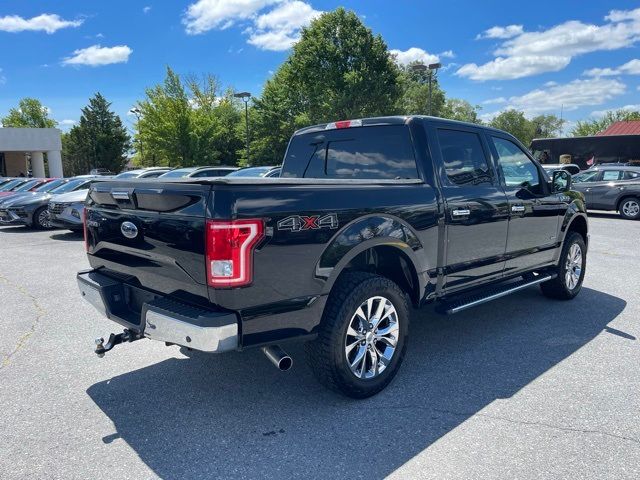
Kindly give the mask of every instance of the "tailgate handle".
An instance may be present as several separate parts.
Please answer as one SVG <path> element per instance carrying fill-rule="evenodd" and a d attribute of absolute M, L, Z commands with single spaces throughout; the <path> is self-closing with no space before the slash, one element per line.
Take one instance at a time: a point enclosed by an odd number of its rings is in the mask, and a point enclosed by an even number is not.
<path fill-rule="evenodd" d="M 130 193 L 127 191 L 113 191 L 112 190 L 111 195 L 115 200 L 121 200 L 130 201 Z"/>

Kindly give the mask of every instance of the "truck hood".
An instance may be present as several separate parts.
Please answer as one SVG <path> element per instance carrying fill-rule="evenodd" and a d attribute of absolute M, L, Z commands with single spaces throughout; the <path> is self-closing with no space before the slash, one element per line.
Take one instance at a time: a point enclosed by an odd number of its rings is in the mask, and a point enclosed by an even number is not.
<path fill-rule="evenodd" d="M 87 195 L 89 191 L 88 189 L 79 190 L 57 195 L 54 195 L 51 199 L 52 202 L 59 203 L 77 203 L 81 202 L 83 203 L 86 199 Z"/>

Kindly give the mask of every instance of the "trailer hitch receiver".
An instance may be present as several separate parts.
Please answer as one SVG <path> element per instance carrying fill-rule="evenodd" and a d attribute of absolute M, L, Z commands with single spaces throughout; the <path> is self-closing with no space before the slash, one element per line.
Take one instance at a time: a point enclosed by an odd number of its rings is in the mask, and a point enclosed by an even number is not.
<path fill-rule="evenodd" d="M 141 334 L 129 329 L 125 329 L 121 334 L 110 334 L 109 339 L 105 345 L 103 337 L 95 339 L 96 347 L 94 351 L 100 358 L 104 357 L 105 353 L 109 351 L 119 344 L 128 342 L 132 342 L 143 338 Z"/>

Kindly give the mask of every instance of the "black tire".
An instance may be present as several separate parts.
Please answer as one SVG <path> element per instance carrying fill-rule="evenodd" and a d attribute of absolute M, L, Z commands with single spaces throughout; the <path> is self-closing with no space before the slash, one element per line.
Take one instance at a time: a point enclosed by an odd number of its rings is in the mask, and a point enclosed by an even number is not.
<path fill-rule="evenodd" d="M 39 230 L 49 229 L 51 228 L 49 225 L 42 223 L 42 217 L 41 219 L 43 213 L 48 215 L 48 211 L 46 206 L 38 208 L 33 214 L 32 221 L 32 227 Z"/>
<path fill-rule="evenodd" d="M 367 398 L 380 392 L 392 381 L 400 367 L 406 351 L 409 317 L 409 309 L 407 296 L 395 283 L 384 277 L 362 272 L 347 272 L 342 275 L 334 286 L 325 307 L 317 339 L 306 344 L 305 350 L 308 364 L 320 383 L 332 390 L 353 398 Z M 377 346 L 383 349 L 387 348 L 386 342 L 377 342 L 367 335 L 367 344 L 362 365 L 361 373 L 370 363 L 374 378 L 358 378 L 349 366 L 346 345 L 348 327 L 354 321 L 356 312 L 363 303 L 374 297 L 379 297 L 389 301 L 396 311 L 395 315 L 397 332 L 391 337 L 396 340 L 395 348 L 387 364 L 380 363 L 380 373 L 371 362 L 370 351 L 376 351 L 376 357 L 380 353 Z M 365 344 L 357 341 L 356 349 Z M 369 347 L 369 341 L 375 342 Z M 382 320 L 379 325 L 384 325 Z"/>
<path fill-rule="evenodd" d="M 619 208 L 619 213 L 623 218 L 631 220 L 635 220 L 640 219 L 640 198 L 634 197 L 628 197 L 623 199 L 620 203 Z"/>
<path fill-rule="evenodd" d="M 583 237 L 576 232 L 570 232 L 565 239 L 556 272 L 557 277 L 540 285 L 542 293 L 549 298 L 564 300 L 568 300 L 572 299 L 580 292 L 582 285 L 586 269 L 586 246 Z M 578 276 L 578 280 L 576 285 L 572 287 L 569 283 L 567 272 L 570 268 L 577 272 L 570 264 L 573 262 L 568 262 L 569 256 L 572 249 L 573 245 L 577 245 L 581 252 L 580 270 Z"/>

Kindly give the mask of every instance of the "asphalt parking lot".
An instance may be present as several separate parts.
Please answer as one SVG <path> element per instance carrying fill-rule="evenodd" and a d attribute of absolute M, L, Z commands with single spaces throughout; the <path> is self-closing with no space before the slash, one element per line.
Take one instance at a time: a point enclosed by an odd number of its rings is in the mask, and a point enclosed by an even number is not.
<path fill-rule="evenodd" d="M 436 316 L 430 309 L 413 313 L 408 356 L 394 384 L 377 396 L 361 402 L 339 397 L 319 386 L 304 363 L 300 346 L 291 349 L 295 367 L 285 374 L 278 371 L 257 351 L 217 356 L 181 354 L 180 349 L 145 340 L 117 348 L 99 360 L 93 353 L 93 339 L 117 330 L 79 297 L 74 272 L 87 267 L 81 236 L 61 231 L 34 232 L 20 227 L 0 227 L 0 477 L 5 478 L 256 478 L 260 477 L 355 478 L 640 478 L 640 252 L 640 223 L 602 214 L 590 216 L 591 240 L 584 290 L 573 302 L 548 301 L 534 288 L 451 317 Z"/>

